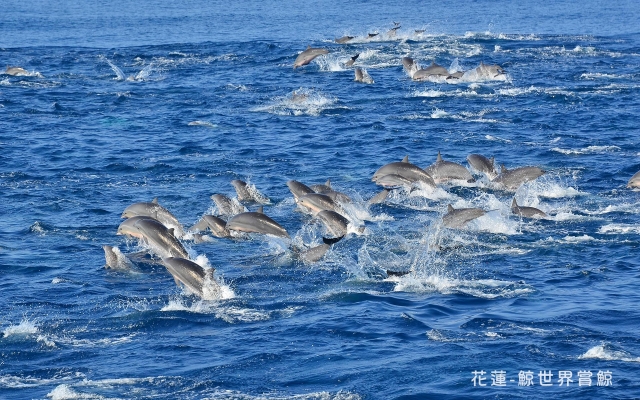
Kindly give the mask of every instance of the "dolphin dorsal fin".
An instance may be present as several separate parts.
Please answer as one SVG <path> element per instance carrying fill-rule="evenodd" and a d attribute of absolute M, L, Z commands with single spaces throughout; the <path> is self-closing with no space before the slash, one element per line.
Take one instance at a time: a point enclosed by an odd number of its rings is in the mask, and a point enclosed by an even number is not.
<path fill-rule="evenodd" d="M 501 166 L 501 173 L 503 173 L 503 174 L 509 171 L 507 169 L 504 165 L 503 163 Z"/>
<path fill-rule="evenodd" d="M 513 208 L 517 208 L 518 206 L 517 201 L 516 203 L 516 198 L 514 197 L 512 201 L 511 207 Z"/>
<path fill-rule="evenodd" d="M 174 229 L 175 228 L 169 228 L 168 231 L 172 236 L 175 236 Z"/>
<path fill-rule="evenodd" d="M 262 214 L 264 214 L 263 210 L 263 206 L 260 206 L 256 212 Z"/>
<path fill-rule="evenodd" d="M 325 184 L 327 187 L 331 188 L 331 186 L 330 179 L 328 179 Z"/>
<path fill-rule="evenodd" d="M 153 204 L 158 204 L 158 200 L 156 196 L 152 201 Z"/>
<path fill-rule="evenodd" d="M 403 163 L 409 163 L 408 155 L 406 155 L 402 160 Z"/>
<path fill-rule="evenodd" d="M 436 162 L 440 162 L 444 160 L 442 159 L 440 151 L 438 151 L 437 158 Z"/>
<path fill-rule="evenodd" d="M 312 46 L 308 45 L 307 50 L 311 49 L 311 47 Z"/>
<path fill-rule="evenodd" d="M 453 205 L 449 204 L 447 209 L 449 213 L 455 211 L 455 209 L 451 206 Z"/>

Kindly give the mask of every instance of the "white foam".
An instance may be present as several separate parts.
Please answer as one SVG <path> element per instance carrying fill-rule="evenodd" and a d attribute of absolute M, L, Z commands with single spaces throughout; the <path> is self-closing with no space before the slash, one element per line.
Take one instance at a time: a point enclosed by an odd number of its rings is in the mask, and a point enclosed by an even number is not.
<path fill-rule="evenodd" d="M 64 400 L 87 399 L 104 399 L 104 397 L 99 395 L 91 394 L 87 394 L 79 393 L 74 390 L 67 384 L 61 384 L 46 395 L 53 400 Z"/>
<path fill-rule="evenodd" d="M 3 332 L 3 337 L 5 338 L 16 335 L 30 335 L 38 333 L 38 329 L 34 322 L 27 319 L 23 319 L 19 325 L 12 325 L 6 328 Z"/>
<path fill-rule="evenodd" d="M 501 298 L 510 298 L 535 292 L 532 288 L 524 284 L 507 281 L 503 281 L 491 279 L 467 280 L 445 277 L 447 276 L 433 275 L 425 277 L 420 277 L 413 274 L 409 274 L 401 277 L 395 277 L 397 281 L 394 291 L 414 292 L 423 293 L 432 293 L 434 292 L 443 294 L 464 293 L 476 297 L 488 299 Z"/>
<path fill-rule="evenodd" d="M 633 362 L 640 362 L 640 357 L 633 358 L 629 353 L 623 351 L 617 351 L 607 348 L 607 345 L 603 344 L 602 345 L 596 346 L 590 349 L 584 354 L 578 357 L 578 359 L 596 359 L 612 361 L 614 360 L 618 361 Z"/>
<path fill-rule="evenodd" d="M 292 92 L 288 95 L 283 97 L 277 97 L 272 100 L 271 104 L 254 108 L 250 111 L 262 112 L 266 112 L 278 115 L 289 116 L 298 116 L 303 115 L 318 116 L 325 110 L 333 107 L 337 103 L 337 99 L 323 94 L 314 90 L 302 88 Z"/>
<path fill-rule="evenodd" d="M 569 236 L 569 235 L 564 237 L 563 240 L 568 243 L 580 243 L 592 241 L 596 241 L 596 239 L 591 236 L 584 234 L 586 235 L 576 236 Z"/>
<path fill-rule="evenodd" d="M 196 120 L 188 123 L 188 126 L 199 126 L 211 128 L 216 128 L 218 125 L 212 123 L 207 121 L 197 120 Z"/>
<path fill-rule="evenodd" d="M 621 150 L 620 147 L 613 145 L 606 146 L 589 146 L 584 148 L 578 149 L 563 149 L 555 147 L 550 150 L 557 152 L 568 155 L 594 154 L 601 154 L 613 152 Z"/>
<path fill-rule="evenodd" d="M 640 226 L 636 225 L 622 224 L 609 224 L 599 228 L 598 233 L 605 234 L 629 234 L 631 233 L 636 234 L 640 233 Z"/>

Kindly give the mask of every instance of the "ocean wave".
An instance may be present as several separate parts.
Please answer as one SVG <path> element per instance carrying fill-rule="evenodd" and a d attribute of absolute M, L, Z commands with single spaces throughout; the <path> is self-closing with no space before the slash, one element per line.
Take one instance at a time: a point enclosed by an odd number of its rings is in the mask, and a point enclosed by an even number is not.
<path fill-rule="evenodd" d="M 555 147 L 550 150 L 557 152 L 568 155 L 591 154 L 600 154 L 609 153 L 621 150 L 621 148 L 617 146 L 613 145 L 609 145 L 605 146 L 589 146 L 584 148 L 578 149 L 563 149 Z"/>

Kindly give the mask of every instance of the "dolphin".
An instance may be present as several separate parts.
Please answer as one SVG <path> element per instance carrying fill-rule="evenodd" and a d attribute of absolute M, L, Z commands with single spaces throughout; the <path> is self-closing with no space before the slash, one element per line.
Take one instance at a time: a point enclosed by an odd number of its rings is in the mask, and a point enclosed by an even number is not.
<path fill-rule="evenodd" d="M 102 245 L 105 255 L 106 268 L 118 269 L 129 268 L 131 267 L 131 261 L 123 254 L 120 251 L 117 247 L 113 247 L 108 245 Z"/>
<path fill-rule="evenodd" d="M 299 54 L 294 62 L 293 67 L 294 69 L 308 64 L 315 58 L 320 55 L 324 55 L 329 53 L 329 51 L 325 49 L 319 48 L 311 48 L 309 45 L 308 48 Z"/>
<path fill-rule="evenodd" d="M 354 81 L 363 83 L 367 84 L 371 84 L 375 82 L 373 80 L 370 76 L 367 72 L 367 71 L 358 67 L 356 67 L 354 71 L 355 75 Z"/>
<path fill-rule="evenodd" d="M 465 226 L 468 222 L 481 216 L 487 212 L 479 208 L 468 208 L 454 209 L 450 203 L 448 206 L 448 212 L 443 217 L 443 222 L 445 227 L 454 228 L 461 228 Z"/>
<path fill-rule="evenodd" d="M 242 202 L 245 201 L 254 201 L 253 197 L 249 192 L 247 183 L 241 180 L 233 180 L 229 183 L 231 183 L 235 190 L 236 191 L 238 200 Z"/>
<path fill-rule="evenodd" d="M 355 38 L 354 36 L 342 36 L 344 37 L 334 39 L 336 40 L 334 41 L 339 44 L 343 44 L 348 42 Z"/>
<path fill-rule="evenodd" d="M 376 184 L 380 185 L 386 189 L 393 189 L 402 187 L 406 188 L 410 188 L 412 185 L 412 181 L 399 175 L 395 174 L 389 174 L 381 177 L 377 179 Z"/>
<path fill-rule="evenodd" d="M 516 201 L 515 196 L 512 201 L 511 208 L 512 213 L 526 218 L 548 218 L 547 214 L 541 210 L 533 207 L 529 207 L 519 206 Z"/>
<path fill-rule="evenodd" d="M 387 33 L 388 36 L 391 37 L 395 37 L 398 29 L 402 26 L 398 25 L 396 25 L 396 26 L 390 29 Z"/>
<path fill-rule="evenodd" d="M 162 258 L 171 257 L 176 257 L 189 258 L 187 251 L 173 234 L 173 229 L 169 229 L 160 222 L 150 217 L 144 216 L 137 216 L 128 219 L 121 223 L 117 231 L 117 235 L 126 235 L 138 238 L 151 247 L 152 251 Z"/>
<path fill-rule="evenodd" d="M 545 173 L 545 171 L 537 167 L 528 166 L 516 168 L 508 171 L 503 164 L 501 167 L 501 174 L 491 182 L 494 182 L 503 185 L 507 190 L 514 191 L 518 189 L 522 184 L 528 181 L 534 180 Z"/>
<path fill-rule="evenodd" d="M 314 215 L 318 213 L 323 210 L 329 210 L 334 211 L 339 213 L 343 212 L 340 206 L 330 197 L 324 194 L 316 193 L 311 193 L 306 195 L 305 195 L 298 198 L 298 204 L 306 208 L 311 211 Z"/>
<path fill-rule="evenodd" d="M 224 238 L 230 237 L 230 233 L 226 228 L 226 222 L 220 218 L 212 215 L 205 215 L 190 229 L 193 231 L 205 231 L 208 227 L 215 237 Z"/>
<path fill-rule="evenodd" d="M 352 201 L 350 197 L 343 193 L 334 190 L 331 186 L 330 180 L 327 180 L 325 184 L 321 184 L 311 185 L 310 187 L 315 193 L 322 194 L 329 196 L 332 200 L 344 203 L 349 203 Z"/>
<path fill-rule="evenodd" d="M 372 39 L 372 38 L 377 36 L 380 34 L 378 33 L 368 33 L 367 39 Z"/>
<path fill-rule="evenodd" d="M 403 57 L 402 60 L 403 67 L 408 74 L 412 77 L 414 73 L 418 70 L 418 66 L 417 65 L 411 57 Z"/>
<path fill-rule="evenodd" d="M 628 182 L 627 187 L 630 188 L 640 188 L 640 171 L 638 171 L 632 176 Z"/>
<path fill-rule="evenodd" d="M 202 298 L 205 297 L 204 289 L 206 284 L 216 283 L 213 278 L 214 268 L 209 268 L 205 269 L 198 264 L 187 259 L 176 257 L 168 257 L 163 259 L 162 262 L 174 279 L 178 287 L 181 284 L 188 288 L 191 292 Z"/>
<path fill-rule="evenodd" d="M 359 53 L 349 59 L 344 65 L 348 67 L 353 65 L 359 56 L 360 53 Z"/>
<path fill-rule="evenodd" d="M 184 229 L 182 225 L 172 213 L 162 206 L 158 204 L 157 198 L 154 198 L 152 202 L 143 202 L 135 203 L 127 207 L 122 213 L 121 218 L 129 218 L 139 216 L 147 216 L 155 219 L 162 223 L 165 226 L 174 228 L 175 235 L 178 237 L 184 237 Z"/>
<path fill-rule="evenodd" d="M 423 29 L 417 29 L 413 31 L 416 32 L 414 33 L 419 35 L 425 32 L 425 30 Z"/>
<path fill-rule="evenodd" d="M 210 197 L 214 202 L 220 214 L 230 216 L 238 213 L 238 212 L 241 207 L 232 200 L 232 199 L 225 195 L 221 194 L 215 194 Z"/>
<path fill-rule="evenodd" d="M 463 71 L 458 71 L 456 72 L 450 73 L 450 75 L 445 79 L 461 79 L 465 72 Z"/>
<path fill-rule="evenodd" d="M 263 234 L 268 234 L 280 237 L 289 238 L 289 235 L 285 229 L 272 219 L 263 213 L 263 208 L 261 205 L 256 212 L 246 212 L 238 214 L 233 217 L 227 222 L 226 227 L 229 230 L 258 233 Z"/>
<path fill-rule="evenodd" d="M 412 78 L 414 80 L 424 80 L 428 79 L 433 76 L 438 77 L 446 77 L 450 76 L 450 75 L 447 69 L 439 65 L 433 62 L 429 67 L 417 70 L 413 73 Z"/>
<path fill-rule="evenodd" d="M 299 258 L 304 262 L 315 262 L 322 258 L 330 248 L 332 244 L 336 243 L 342 239 L 342 236 L 337 238 L 331 239 L 323 238 L 323 244 L 314 247 L 306 250 L 295 249 L 298 253 Z"/>
<path fill-rule="evenodd" d="M 476 170 L 483 173 L 489 177 L 489 179 L 494 179 L 497 175 L 497 173 L 494 166 L 495 162 L 494 157 L 489 159 L 479 154 L 471 154 L 467 156 L 467 160 L 472 167 Z"/>
<path fill-rule="evenodd" d="M 328 231 L 332 234 L 337 237 L 342 237 L 346 235 L 348 230 L 349 220 L 340 214 L 334 211 L 330 210 L 322 210 L 316 214 L 316 217 L 323 222 Z"/>
<path fill-rule="evenodd" d="M 311 193 L 315 193 L 315 191 L 309 187 L 305 185 L 300 182 L 293 180 L 291 180 L 287 182 L 287 186 L 288 186 L 296 201 L 297 202 L 300 197 Z"/>
<path fill-rule="evenodd" d="M 379 204 L 383 202 L 386 198 L 390 192 L 390 190 L 385 188 L 379 193 L 372 197 L 368 202 L 370 204 Z"/>
<path fill-rule="evenodd" d="M 475 70 L 478 76 L 479 77 L 487 79 L 495 79 L 500 76 L 506 75 L 505 69 L 496 64 L 490 65 L 484 64 L 482 61 L 479 66 Z"/>
<path fill-rule="evenodd" d="M 398 175 L 412 182 L 423 182 L 428 186 L 433 188 L 437 187 L 433 179 L 428 173 L 417 166 L 410 163 L 407 155 L 405 158 L 400 162 L 395 162 L 385 165 L 377 170 L 372 177 L 372 181 L 377 183 L 378 179 L 386 175 L 393 174 Z"/>
<path fill-rule="evenodd" d="M 15 76 L 27 76 L 31 75 L 30 73 L 21 67 L 13 66 L 7 66 L 5 71 L 4 73 L 8 75 Z"/>
<path fill-rule="evenodd" d="M 468 170 L 463 166 L 457 163 L 442 160 L 440 151 L 438 151 L 437 159 L 435 163 L 426 168 L 425 171 L 430 174 L 436 183 L 440 183 L 452 180 L 464 180 L 470 183 L 475 181 L 475 180 Z"/>

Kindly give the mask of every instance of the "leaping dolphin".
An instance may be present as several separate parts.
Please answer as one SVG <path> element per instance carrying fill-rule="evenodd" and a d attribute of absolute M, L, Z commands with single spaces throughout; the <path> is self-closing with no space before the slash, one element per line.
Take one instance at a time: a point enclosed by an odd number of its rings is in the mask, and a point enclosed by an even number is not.
<path fill-rule="evenodd" d="M 476 170 L 480 172 L 485 174 L 490 180 L 495 178 L 497 175 L 497 173 L 494 166 L 495 162 L 494 157 L 489 159 L 479 154 L 471 154 L 467 156 L 467 160 L 472 167 Z"/>
<path fill-rule="evenodd" d="M 174 232 L 177 237 L 184 237 L 184 229 L 182 225 L 174 215 L 164 207 L 159 204 L 157 198 L 154 198 L 152 202 L 143 202 L 135 203 L 127 207 L 122 213 L 121 218 L 130 218 L 138 216 L 147 216 L 155 219 L 164 225 L 168 227 L 174 228 Z"/>
<path fill-rule="evenodd" d="M 293 180 L 291 180 L 286 183 L 289 188 L 297 203 L 298 198 L 307 194 L 314 193 L 314 190 L 300 182 Z"/>
<path fill-rule="evenodd" d="M 502 185 L 508 190 L 515 191 L 524 183 L 533 180 L 534 180 L 545 173 L 545 171 L 537 167 L 526 166 L 508 170 L 503 164 L 501 167 L 501 174 L 492 181 Z"/>
<path fill-rule="evenodd" d="M 490 79 L 495 79 L 501 76 L 507 74 L 503 68 L 496 64 L 491 65 L 485 64 L 482 61 L 479 66 L 475 70 L 479 78 Z"/>
<path fill-rule="evenodd" d="M 315 215 L 319 220 L 323 222 L 328 231 L 333 235 L 337 237 L 342 237 L 347 234 L 348 228 L 349 220 L 340 214 L 334 211 L 330 210 L 322 210 Z"/>
<path fill-rule="evenodd" d="M 311 211 L 314 215 L 324 210 L 330 210 L 339 213 L 343 212 L 342 208 L 330 197 L 324 194 L 316 193 L 311 193 L 306 195 L 305 195 L 298 198 L 298 204 L 306 208 Z"/>
<path fill-rule="evenodd" d="M 240 202 L 268 203 L 269 199 L 258 193 L 253 189 L 245 182 L 241 180 L 231 180 L 231 183 L 237 193 L 237 197 Z"/>
<path fill-rule="evenodd" d="M 427 172 L 415 165 L 409 162 L 408 156 L 406 156 L 401 162 L 395 162 L 387 164 L 377 170 L 372 177 L 372 181 L 377 183 L 378 179 L 379 179 L 386 175 L 393 174 L 398 175 L 408 180 L 413 183 L 416 182 L 421 182 L 432 188 L 437 187 L 432 177 Z"/>
<path fill-rule="evenodd" d="M 328 54 L 329 52 L 328 50 L 320 48 L 311 48 L 309 45 L 306 50 L 299 54 L 294 62 L 293 67 L 294 69 L 308 64 L 314 59 L 318 56 Z"/>
<path fill-rule="evenodd" d="M 433 76 L 438 77 L 442 77 L 446 78 L 450 75 L 447 69 L 439 65 L 433 62 L 429 67 L 417 70 L 413 73 L 412 78 L 414 80 L 424 80 L 428 79 Z"/>
<path fill-rule="evenodd" d="M 243 211 L 244 211 L 244 207 L 243 207 L 227 196 L 222 194 L 215 194 L 210 197 L 215 203 L 219 213 L 226 216 L 231 216 Z"/>
<path fill-rule="evenodd" d="M 457 163 L 443 160 L 440 151 L 438 151 L 437 159 L 435 163 L 425 169 L 426 172 L 433 178 L 436 183 L 440 183 L 452 180 L 464 180 L 470 183 L 475 181 L 475 180 L 468 170 L 463 166 Z"/>
<path fill-rule="evenodd" d="M 123 254 L 120 251 L 117 247 L 113 247 L 108 245 L 102 245 L 105 255 L 105 260 L 107 268 L 118 269 L 128 268 L 131 267 L 131 261 Z"/>
<path fill-rule="evenodd" d="M 640 171 L 638 171 L 632 176 L 628 182 L 627 187 L 630 188 L 640 188 Z"/>
<path fill-rule="evenodd" d="M 202 298 L 205 297 L 205 284 L 217 284 L 213 278 L 214 268 L 209 268 L 205 269 L 196 263 L 187 259 L 174 257 L 167 257 L 162 260 L 163 265 L 167 268 L 168 272 L 172 275 L 178 287 L 181 284 L 188 288 L 191 292 Z"/>
<path fill-rule="evenodd" d="M 486 211 L 479 208 L 468 208 L 454 209 L 450 203 L 448 206 L 448 212 L 443 217 L 443 223 L 445 227 L 454 228 L 461 228 L 465 226 L 470 221 L 486 214 Z"/>
<path fill-rule="evenodd" d="M 371 84 L 375 82 L 374 81 L 371 77 L 367 72 L 367 71 L 358 67 L 356 67 L 354 71 L 355 75 L 354 81 L 363 83 L 367 84 Z"/>
<path fill-rule="evenodd" d="M 147 244 L 160 258 L 173 257 L 189 258 L 187 251 L 174 235 L 173 230 L 168 228 L 158 221 L 150 217 L 144 216 L 137 216 L 128 219 L 121 223 L 117 231 L 116 235 L 126 235 L 138 238 Z"/>
<path fill-rule="evenodd" d="M 348 42 L 355 38 L 354 36 L 342 36 L 344 37 L 334 39 L 336 40 L 334 41 L 339 44 L 343 44 Z"/>
<path fill-rule="evenodd" d="M 540 209 L 532 207 L 520 206 L 517 204 L 515 196 L 512 201 L 511 208 L 512 213 L 526 218 L 548 218 L 548 215 Z"/>
<path fill-rule="evenodd" d="M 359 53 L 349 59 L 344 65 L 347 67 L 352 66 L 355 62 L 359 56 L 360 53 Z"/>
<path fill-rule="evenodd" d="M 289 235 L 284 228 L 272 219 L 263 213 L 263 208 L 261 205 L 256 212 L 246 212 L 235 215 L 227 222 L 226 227 L 229 230 L 254 233 L 268 234 L 280 237 L 289 238 Z"/>
<path fill-rule="evenodd" d="M 220 238 L 225 238 L 230 237 L 230 233 L 226 228 L 226 222 L 220 218 L 212 215 L 205 215 L 190 229 L 193 231 L 205 231 L 208 227 L 214 236 Z"/>

